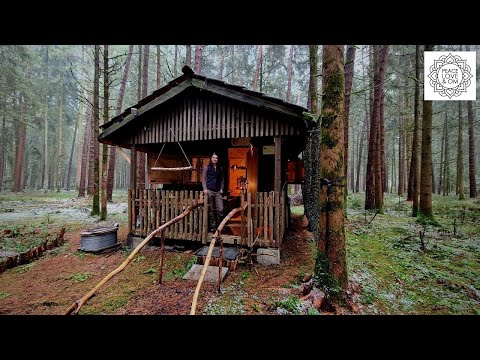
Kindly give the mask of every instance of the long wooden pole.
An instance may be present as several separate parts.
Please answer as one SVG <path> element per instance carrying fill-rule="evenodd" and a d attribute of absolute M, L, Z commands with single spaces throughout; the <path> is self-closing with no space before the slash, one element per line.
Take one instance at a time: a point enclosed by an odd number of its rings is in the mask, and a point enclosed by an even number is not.
<path fill-rule="evenodd" d="M 98 290 L 109 280 L 114 276 L 123 270 L 131 261 L 134 257 L 149 241 L 153 239 L 155 235 L 167 228 L 173 224 L 179 221 L 184 217 L 192 210 L 198 207 L 203 206 L 203 202 L 201 202 L 186 208 L 185 211 L 173 219 L 165 223 L 155 230 L 138 245 L 121 265 L 102 279 L 97 285 L 84 296 L 80 299 L 74 302 L 70 307 L 65 313 L 66 316 L 72 314 L 76 315 L 80 309 L 89 299 L 93 297 Z"/>
<path fill-rule="evenodd" d="M 198 298 L 200 289 L 205 277 L 207 269 L 209 265 L 213 250 L 215 246 L 216 239 L 220 236 L 223 229 L 225 225 L 236 213 L 245 209 L 247 204 L 245 202 L 242 206 L 234 209 L 224 218 L 213 235 L 210 244 L 202 271 L 199 279 L 197 285 L 193 298 L 190 315 L 195 315 L 197 303 Z"/>

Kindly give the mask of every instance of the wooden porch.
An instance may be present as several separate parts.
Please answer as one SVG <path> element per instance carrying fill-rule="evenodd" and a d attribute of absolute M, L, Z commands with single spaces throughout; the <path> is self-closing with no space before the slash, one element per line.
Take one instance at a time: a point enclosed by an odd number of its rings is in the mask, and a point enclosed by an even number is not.
<path fill-rule="evenodd" d="M 133 236 L 145 237 L 158 227 L 177 216 L 189 206 L 204 201 L 204 206 L 194 209 L 183 219 L 165 231 L 165 237 L 170 239 L 187 240 L 207 244 L 210 240 L 212 235 L 208 233 L 208 198 L 200 191 L 183 191 L 152 189 L 128 189 L 128 209 L 129 233 Z M 245 210 L 241 212 L 239 216 L 228 223 L 222 237 L 230 237 L 236 241 L 238 245 L 245 246 L 280 247 L 288 222 L 288 208 L 286 200 L 286 192 L 272 192 L 241 193 L 240 200 L 241 204 L 247 203 Z"/>

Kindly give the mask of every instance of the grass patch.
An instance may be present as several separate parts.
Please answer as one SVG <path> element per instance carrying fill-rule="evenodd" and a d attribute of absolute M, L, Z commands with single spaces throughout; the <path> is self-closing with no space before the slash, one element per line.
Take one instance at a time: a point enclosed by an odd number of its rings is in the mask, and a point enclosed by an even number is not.
<path fill-rule="evenodd" d="M 83 272 L 85 273 L 79 273 L 73 274 L 66 278 L 67 279 L 69 280 L 73 280 L 74 283 L 83 282 L 85 281 L 92 276 L 92 273 L 88 272 Z"/>
<path fill-rule="evenodd" d="M 278 308 L 282 308 L 288 312 L 292 314 L 297 315 L 301 314 L 300 309 L 299 310 L 301 302 L 297 296 L 292 295 L 287 298 L 279 301 L 277 301 L 273 304 Z"/>
<path fill-rule="evenodd" d="M 176 279 L 181 279 L 196 262 L 196 257 L 194 256 L 186 259 L 181 257 L 178 254 L 175 258 L 168 262 L 166 268 L 175 267 L 166 273 L 164 278 L 166 281 Z"/>
<path fill-rule="evenodd" d="M 11 294 L 4 292 L 0 292 L 0 300 L 4 299 L 10 296 L 11 296 Z"/>
<path fill-rule="evenodd" d="M 379 215 L 367 228 L 361 213 L 350 213 L 347 229 L 347 259 L 349 278 L 359 283 L 362 289 L 358 299 L 362 305 L 362 311 L 367 314 L 477 314 L 480 310 L 480 303 L 477 298 L 480 287 L 480 264 L 478 260 L 480 256 L 480 225 L 465 220 L 463 224 L 457 220 L 457 232 L 461 234 L 453 237 L 452 224 L 452 217 L 461 213 L 464 206 L 474 212 L 479 206 L 475 201 L 448 199 L 438 196 L 433 196 L 433 211 L 436 224 L 420 225 L 415 218 L 410 217 L 411 211 L 398 211 L 398 196 L 385 195 L 386 215 Z M 420 251 L 420 241 L 418 234 L 420 230 L 425 232 L 425 251 Z M 365 231 L 357 231 L 359 227 Z"/>

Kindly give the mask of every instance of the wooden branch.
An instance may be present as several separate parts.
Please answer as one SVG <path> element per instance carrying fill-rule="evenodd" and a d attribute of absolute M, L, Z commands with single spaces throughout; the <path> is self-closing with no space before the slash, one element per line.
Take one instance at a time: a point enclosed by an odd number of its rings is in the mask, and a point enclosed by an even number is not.
<path fill-rule="evenodd" d="M 131 164 L 131 159 L 129 155 L 121 148 L 117 145 L 115 145 L 116 148 L 129 164 Z"/>
<path fill-rule="evenodd" d="M 168 171 L 178 171 L 191 170 L 192 168 L 192 166 L 188 166 L 186 167 L 178 167 L 174 168 L 158 167 L 152 167 L 151 170 Z"/>
<path fill-rule="evenodd" d="M 192 210 L 198 207 L 203 206 L 203 202 L 201 202 L 188 207 L 180 215 L 162 225 L 151 233 L 137 246 L 123 263 L 117 268 L 106 276 L 91 290 L 84 296 L 80 299 L 74 302 L 70 307 L 65 313 L 64 315 L 72 314 L 76 315 L 80 309 L 85 303 L 87 301 L 95 295 L 95 294 L 107 281 L 120 272 L 127 266 L 138 252 L 157 234 L 175 223 L 179 221 L 183 218 Z"/>
<path fill-rule="evenodd" d="M 215 244 L 216 240 L 221 234 L 221 232 L 226 224 L 236 213 L 245 209 L 248 203 L 244 203 L 242 206 L 234 209 L 224 218 L 213 235 L 210 244 L 204 264 L 193 298 L 190 315 L 195 315 L 197 303 L 198 298 L 200 289 L 205 277 L 207 269 L 208 268 Z"/>

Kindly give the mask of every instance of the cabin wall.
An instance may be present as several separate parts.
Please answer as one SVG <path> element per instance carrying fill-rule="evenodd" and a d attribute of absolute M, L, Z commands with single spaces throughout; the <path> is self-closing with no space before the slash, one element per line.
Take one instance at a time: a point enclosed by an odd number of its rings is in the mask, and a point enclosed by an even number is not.
<path fill-rule="evenodd" d="M 284 116 L 235 101 L 210 94 L 203 94 L 193 91 L 188 94 L 173 100 L 162 107 L 162 112 L 153 110 L 148 114 L 143 115 L 139 122 L 133 125 L 122 138 L 121 143 L 130 144 L 152 144 L 181 141 L 194 141 L 251 137 L 302 135 L 301 130 L 302 126 L 296 126 Z"/>

